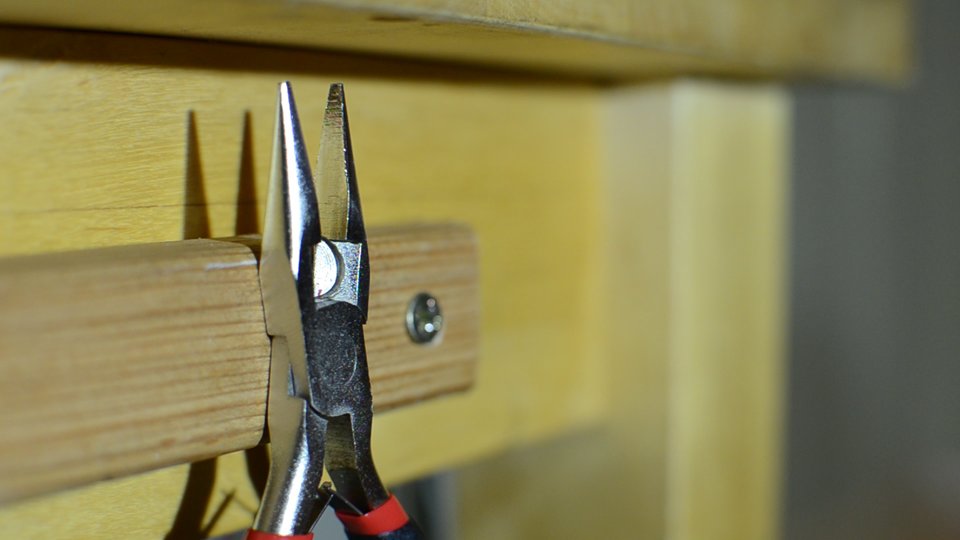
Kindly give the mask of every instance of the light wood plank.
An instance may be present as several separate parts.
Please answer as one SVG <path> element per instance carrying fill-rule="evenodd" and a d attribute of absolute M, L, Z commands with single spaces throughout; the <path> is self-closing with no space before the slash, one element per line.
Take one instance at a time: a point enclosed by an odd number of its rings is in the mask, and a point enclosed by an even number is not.
<path fill-rule="evenodd" d="M 909 7 L 907 0 L 739 0 L 716 2 L 709 0 L 569 0 L 542 2 L 535 0 L 495 0 L 483 2 L 460 0 L 313 0 L 293 3 L 276 0 L 244 0 L 136 2 L 41 0 L 26 2 L 0 1 L 0 21 L 8 23 L 194 37 L 312 47 L 507 66 L 526 70 L 621 78 L 682 73 L 809 75 L 895 80 L 905 77 L 910 62 Z"/>
<path fill-rule="evenodd" d="M 317 148 L 328 84 L 344 81 L 365 216 L 371 226 L 410 222 L 464 221 L 477 235 L 480 257 L 480 356 L 473 390 L 376 415 L 373 442 L 378 468 L 387 482 L 398 482 L 598 422 L 609 407 L 593 328 L 582 321 L 595 302 L 596 267 L 573 246 L 590 246 L 599 236 L 598 88 L 576 84 L 557 85 L 529 77 L 307 52 L 150 38 L 19 30 L 0 31 L 0 71 L 4 76 L 0 102 L 7 128 L 0 131 L 0 253 L 12 254 L 177 240 L 187 237 L 225 236 L 256 231 L 267 183 L 277 82 L 291 78 L 309 150 Z M 89 538 L 94 531 L 105 537 L 158 538 L 169 532 L 183 492 L 197 493 L 187 486 L 188 466 L 175 467 L 29 500 L 0 508 L 0 530 L 19 537 Z M 249 526 L 258 501 L 242 454 L 220 457 L 210 497 L 190 499 L 219 533 Z M 56 510 L 60 519 L 36 518 Z"/>
<path fill-rule="evenodd" d="M 670 385 L 667 450 L 667 533 L 672 538 L 765 539 L 778 537 L 781 493 L 786 313 L 787 192 L 790 103 L 784 91 L 774 87 L 747 89 L 708 85 L 703 88 L 683 88 L 677 98 L 678 115 L 675 140 L 688 141 L 675 159 L 676 189 L 673 200 L 672 302 Z"/>
<path fill-rule="evenodd" d="M 604 330 L 600 345 L 611 377 L 608 382 L 613 407 L 604 426 L 522 450 L 467 468 L 461 479 L 463 538 L 663 538 L 671 540 L 763 540 L 779 537 L 785 307 L 785 188 L 787 184 L 790 103 L 783 88 L 688 81 L 613 90 L 605 103 L 604 233 L 596 259 L 603 267 L 604 311 L 597 322 Z"/>
<path fill-rule="evenodd" d="M 266 337 L 255 256 L 245 245 L 211 240 L 194 240 L 7 259 L 0 259 L 0 437 L 0 502 L 98 480 L 206 458 L 255 446 L 263 436 L 270 339 Z M 365 330 L 374 405 L 377 412 L 467 388 L 472 384 L 478 344 L 477 261 L 475 240 L 468 228 L 453 226 L 415 226 L 370 230 L 371 290 L 369 317 Z M 441 341 L 425 346 L 417 345 L 405 334 L 406 307 L 415 294 L 429 290 L 442 303 L 446 325 Z"/>

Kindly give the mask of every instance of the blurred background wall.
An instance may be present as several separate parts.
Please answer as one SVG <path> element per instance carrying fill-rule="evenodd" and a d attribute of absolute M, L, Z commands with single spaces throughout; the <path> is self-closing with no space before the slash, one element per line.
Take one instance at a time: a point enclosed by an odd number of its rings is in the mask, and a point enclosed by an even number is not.
<path fill-rule="evenodd" d="M 790 540 L 871 538 L 875 539 L 960 538 L 960 1 L 931 0 L 916 2 L 916 73 L 913 81 L 901 90 L 816 84 L 795 87 L 796 119 L 792 209 L 792 328 L 784 536 Z"/>

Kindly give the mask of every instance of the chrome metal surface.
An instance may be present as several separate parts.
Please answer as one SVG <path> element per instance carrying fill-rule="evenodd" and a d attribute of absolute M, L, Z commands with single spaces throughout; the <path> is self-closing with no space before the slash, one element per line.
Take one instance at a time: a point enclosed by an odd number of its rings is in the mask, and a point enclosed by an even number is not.
<path fill-rule="evenodd" d="M 295 105 L 289 84 L 283 83 L 279 91 L 272 170 L 267 202 L 260 268 L 260 277 L 267 331 L 271 336 L 271 367 L 267 416 L 272 456 L 268 482 L 254 526 L 258 530 L 288 535 L 307 531 L 319 515 L 317 490 L 303 488 L 319 481 L 322 475 L 324 419 L 312 413 L 308 406 L 307 350 L 304 329 L 309 328 L 314 297 L 314 277 L 312 271 L 315 246 L 321 241 L 319 216 L 314 188 Z"/>
<path fill-rule="evenodd" d="M 321 299 L 328 302 L 340 301 L 348 303 L 360 308 L 360 298 L 362 294 L 361 288 L 360 277 L 364 256 L 364 245 L 345 242 L 332 241 L 330 242 L 337 254 L 337 258 L 340 263 L 340 270 L 338 284 Z"/>
<path fill-rule="evenodd" d="M 336 242 L 345 242 L 361 246 L 367 243 L 361 207 L 344 93 L 342 84 L 333 84 L 330 89 L 324 116 L 323 128 L 316 172 L 316 184 L 319 190 L 319 202 L 326 238 Z M 366 249 L 360 249 L 356 277 L 356 304 L 359 308 L 364 322 L 367 317 L 369 281 L 369 261 Z"/>
<path fill-rule="evenodd" d="M 314 279 L 314 294 L 317 299 L 335 290 L 339 285 L 344 266 L 340 259 L 338 250 L 327 241 L 323 241 L 316 246 L 314 253 L 313 269 Z"/>
<path fill-rule="evenodd" d="M 253 528 L 280 535 L 306 534 L 330 498 L 320 487 L 324 458 L 339 495 L 364 512 L 380 506 L 389 496 L 374 467 L 370 449 L 372 402 L 362 326 L 366 319 L 369 281 L 369 265 L 342 86 L 332 85 L 328 99 L 316 182 L 324 187 L 318 200 L 289 83 L 280 86 L 273 165 L 265 222 L 260 275 L 268 333 L 272 336 L 268 415 L 268 427 L 272 449 L 271 466 L 265 494 Z M 328 232 L 327 238 L 321 237 L 321 221 Z"/>
<path fill-rule="evenodd" d="M 436 298 L 428 293 L 420 293 L 413 298 L 408 305 L 406 316 L 406 325 L 408 334 L 415 343 L 424 344 L 433 342 L 441 336 L 444 322 L 442 311 Z"/>

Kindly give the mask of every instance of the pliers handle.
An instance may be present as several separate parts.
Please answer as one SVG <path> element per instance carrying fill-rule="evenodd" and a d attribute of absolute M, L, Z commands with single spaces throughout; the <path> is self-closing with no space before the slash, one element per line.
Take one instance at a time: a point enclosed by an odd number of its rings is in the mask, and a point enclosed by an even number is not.
<path fill-rule="evenodd" d="M 372 511 L 362 515 L 355 514 L 347 510 L 335 510 L 336 515 L 343 525 L 349 540 L 422 540 L 426 537 L 416 522 L 409 518 L 398 499 L 392 494 L 387 502 Z M 313 533 L 291 535 L 283 535 L 251 530 L 247 534 L 246 540 L 313 540 Z"/>
<path fill-rule="evenodd" d="M 419 540 L 424 538 L 423 533 L 415 521 L 411 520 L 396 497 L 392 494 L 387 502 L 376 509 L 363 515 L 358 515 L 346 510 L 336 510 L 336 515 L 343 525 L 350 540 L 368 540 L 372 539 L 391 540 Z"/>

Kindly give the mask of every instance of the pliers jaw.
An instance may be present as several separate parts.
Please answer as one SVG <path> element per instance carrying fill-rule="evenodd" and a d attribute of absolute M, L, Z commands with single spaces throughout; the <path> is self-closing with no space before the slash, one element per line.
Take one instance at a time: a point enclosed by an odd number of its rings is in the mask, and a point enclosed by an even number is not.
<path fill-rule="evenodd" d="M 349 270 L 353 274 L 340 276 L 345 280 L 338 289 L 344 294 L 340 299 L 356 306 L 360 310 L 362 322 L 366 322 L 368 309 L 369 275 L 369 255 L 366 248 L 367 240 L 360 202 L 344 93 L 342 84 L 333 84 L 330 89 L 324 115 L 323 130 L 316 172 L 316 185 L 320 187 L 319 208 L 323 217 L 324 235 L 339 249 L 345 260 L 343 268 Z"/>
<path fill-rule="evenodd" d="M 317 246 L 322 244 L 317 198 L 294 100 L 289 84 L 283 83 L 279 89 L 272 168 L 261 252 L 260 277 L 267 331 L 271 336 L 271 368 L 268 395 L 267 422 L 271 443 L 271 467 L 262 502 L 254 524 L 255 530 L 285 535 L 301 534 L 310 530 L 323 509 L 323 496 L 307 486 L 317 486 L 322 478 L 326 421 L 311 409 L 305 327 L 310 327 L 316 288 L 313 269 Z"/>
<path fill-rule="evenodd" d="M 272 174 L 268 195 L 261 260 L 260 276 L 268 334 L 272 335 L 270 380 L 267 418 L 272 450 L 270 475 L 253 530 L 289 537 L 307 533 L 332 497 L 332 490 L 320 490 L 324 460 L 339 497 L 360 513 L 368 513 L 392 500 L 377 474 L 370 450 L 372 403 L 362 327 L 367 315 L 369 280 L 369 256 L 358 194 L 342 85 L 332 85 L 328 99 L 316 179 L 312 178 L 290 85 L 284 82 L 280 87 Z"/>

